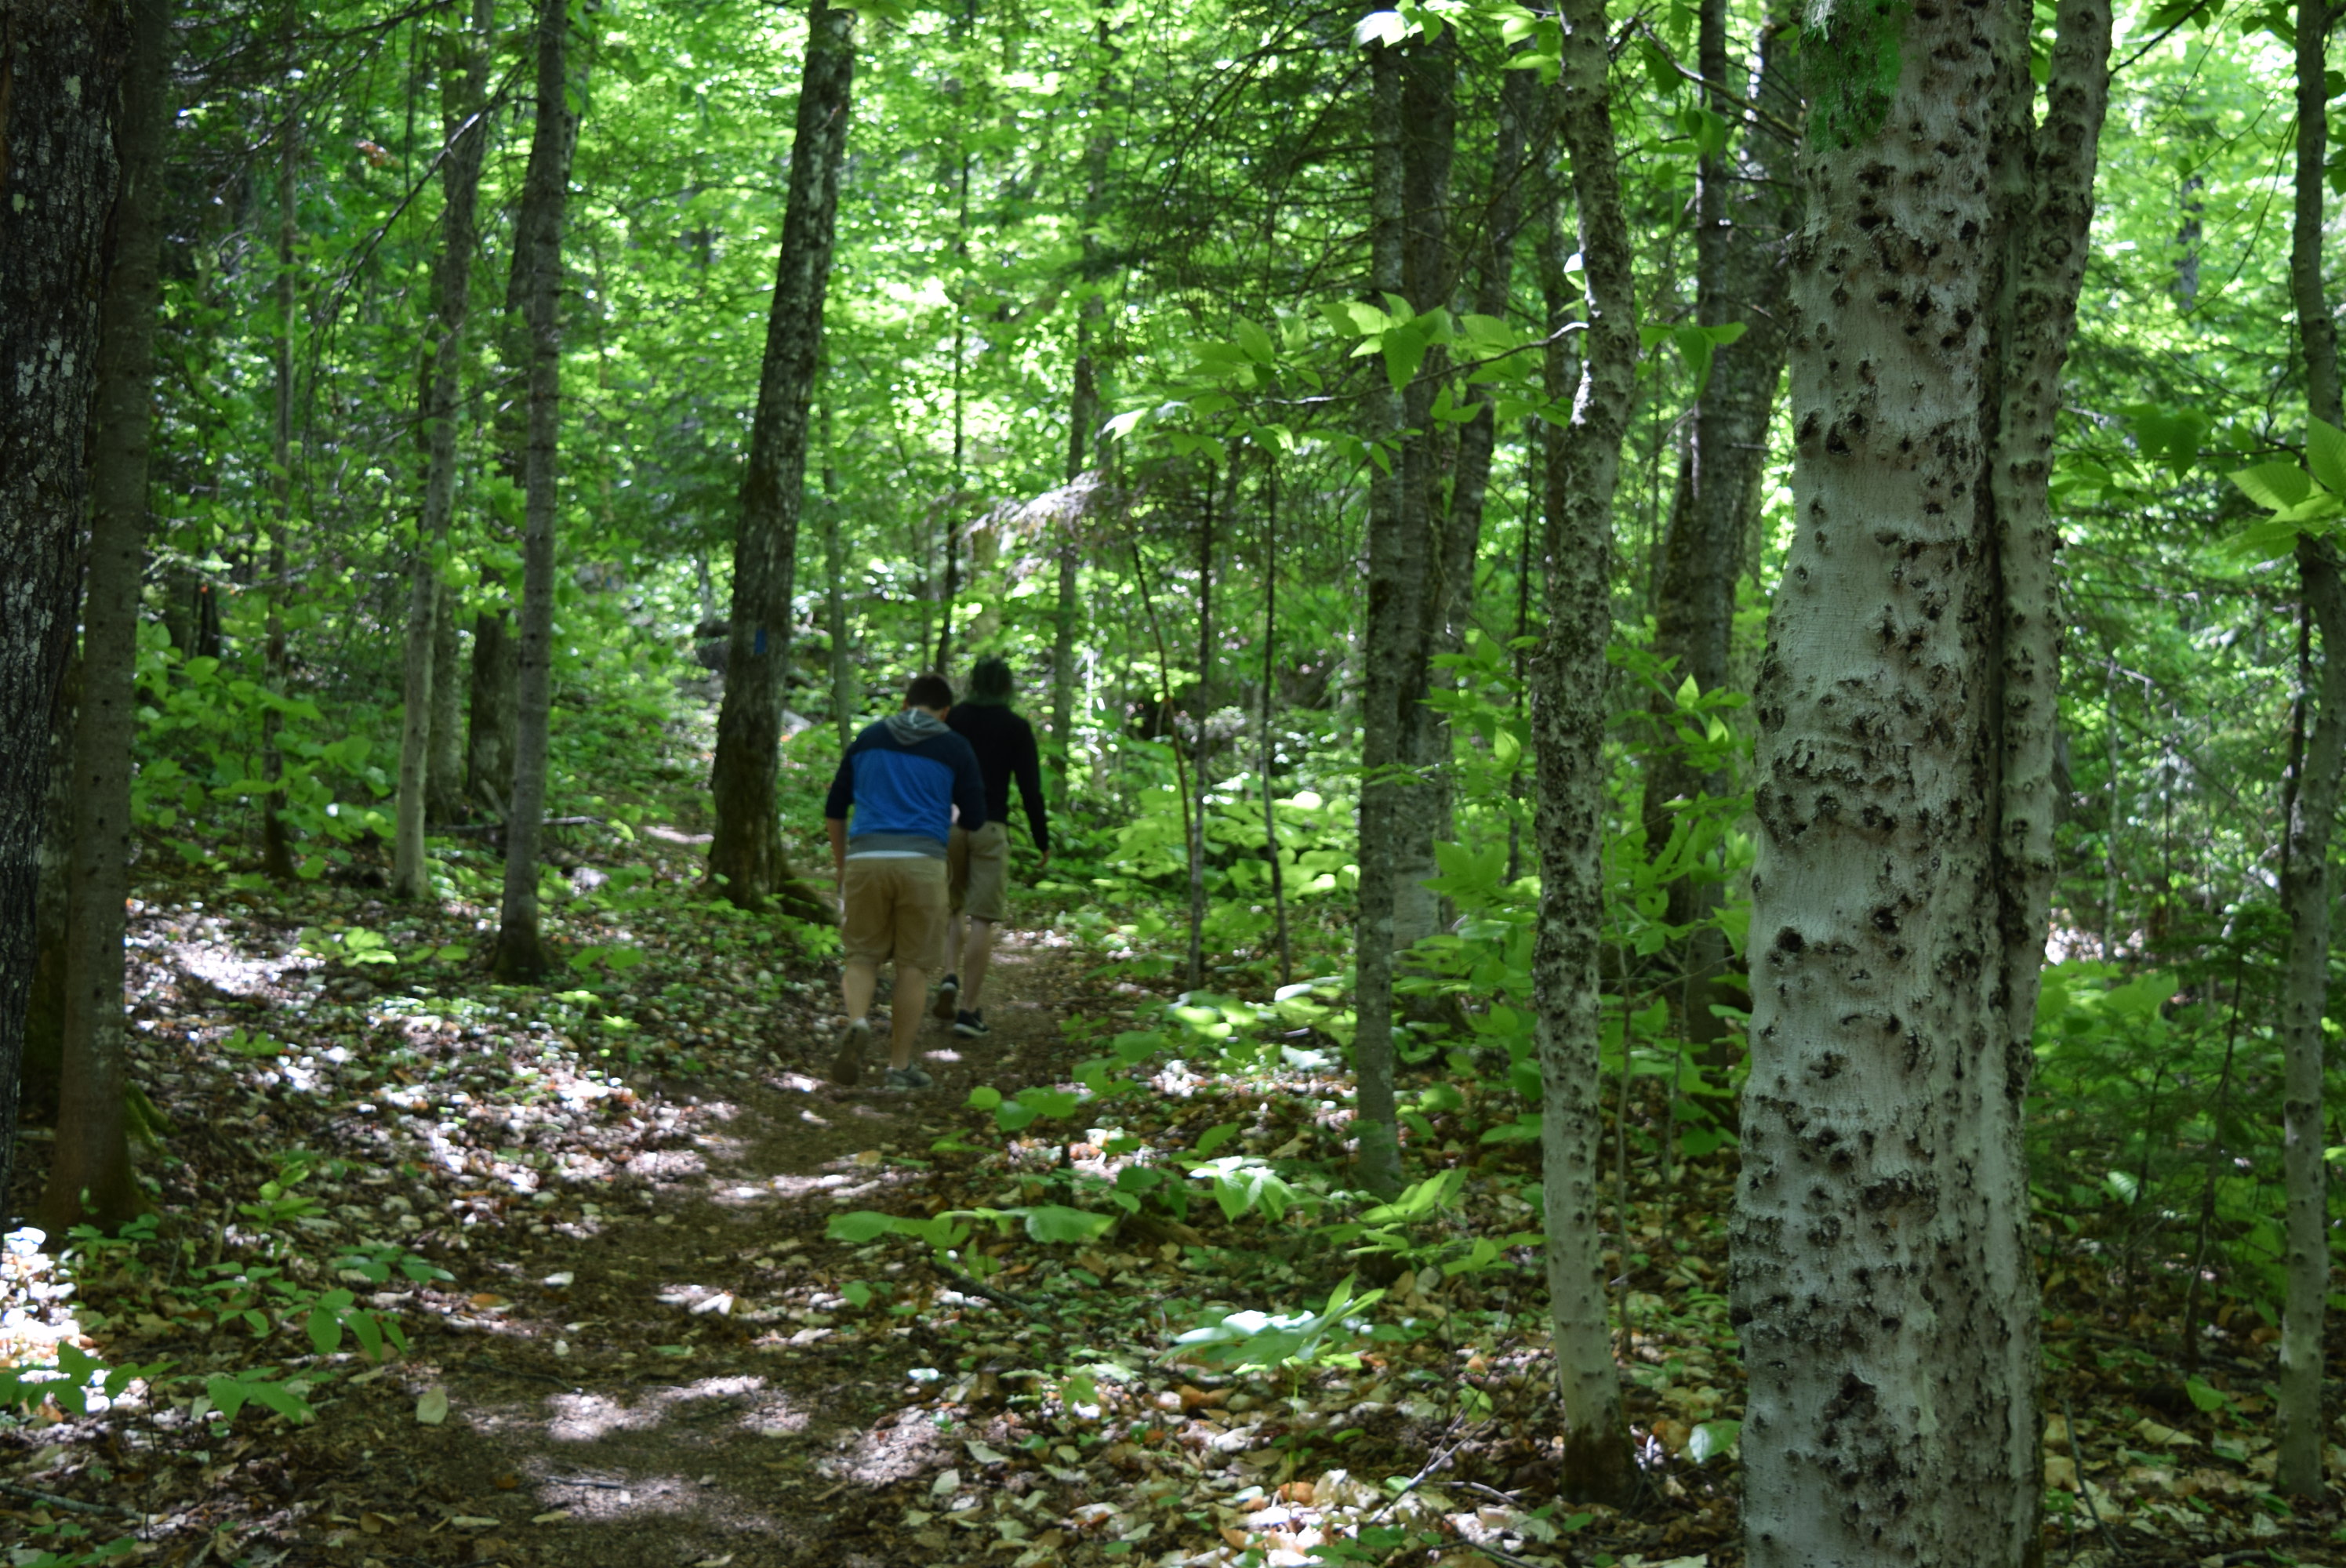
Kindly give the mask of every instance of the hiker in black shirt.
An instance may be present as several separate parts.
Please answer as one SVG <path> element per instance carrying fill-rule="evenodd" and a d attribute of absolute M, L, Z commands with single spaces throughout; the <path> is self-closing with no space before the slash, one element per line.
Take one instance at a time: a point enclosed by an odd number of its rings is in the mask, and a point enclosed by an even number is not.
<path fill-rule="evenodd" d="M 1011 669 L 1001 657 L 988 655 L 972 667 L 969 690 L 947 716 L 947 726 L 968 741 L 977 757 L 987 806 L 983 825 L 974 832 L 954 827 L 948 853 L 949 893 L 946 968 L 933 1007 L 937 1017 L 952 1020 L 956 1035 L 976 1038 L 988 1033 L 979 1001 L 997 923 L 1005 918 L 1008 853 L 1007 817 L 1011 782 L 1017 782 L 1034 844 L 1042 856 L 1037 869 L 1049 863 L 1049 840 L 1036 744 L 1031 725 L 1008 707 L 1014 689 Z"/>

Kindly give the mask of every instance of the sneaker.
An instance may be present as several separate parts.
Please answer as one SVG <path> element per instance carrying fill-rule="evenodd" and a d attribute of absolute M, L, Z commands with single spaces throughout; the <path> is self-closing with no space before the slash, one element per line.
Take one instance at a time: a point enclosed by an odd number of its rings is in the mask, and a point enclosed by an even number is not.
<path fill-rule="evenodd" d="M 953 1032 L 957 1035 L 973 1038 L 984 1037 L 990 1032 L 983 1018 L 982 1010 L 963 1010 L 956 1013 Z"/>
<path fill-rule="evenodd" d="M 862 1058 L 872 1033 L 867 1020 L 850 1021 L 842 1033 L 838 1054 L 832 1065 L 831 1075 L 833 1082 L 843 1086 L 853 1086 L 859 1082 Z"/>
<path fill-rule="evenodd" d="M 890 1068 L 885 1074 L 885 1086 L 890 1090 L 907 1091 L 925 1090 L 934 1086 L 933 1076 L 916 1065 L 908 1065 L 902 1068 Z"/>
<path fill-rule="evenodd" d="M 933 1008 L 933 1016 L 949 1022 L 955 1019 L 957 1008 L 958 983 L 956 974 L 948 973 L 940 982 Z"/>

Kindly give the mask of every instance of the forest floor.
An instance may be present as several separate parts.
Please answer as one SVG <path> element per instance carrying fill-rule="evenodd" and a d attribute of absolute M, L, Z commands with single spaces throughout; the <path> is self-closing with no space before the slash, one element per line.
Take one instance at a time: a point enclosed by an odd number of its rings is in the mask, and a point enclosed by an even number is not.
<path fill-rule="evenodd" d="M 1268 1173 L 1342 1168 L 1344 1085 L 1308 1050 L 1252 1081 L 1151 1061 L 1140 1090 L 1006 1134 L 973 1089 L 1070 1088 L 1107 1037 L 1161 1015 L 1168 994 L 1030 911 L 998 954 L 976 1043 L 930 1019 L 920 1046 L 938 1087 L 916 1095 L 827 1083 L 836 1017 L 828 942 L 683 897 L 701 854 L 690 831 L 656 829 L 574 876 L 579 896 L 552 921 L 579 989 L 525 991 L 490 984 L 474 960 L 484 911 L 458 901 L 426 916 L 354 887 L 143 886 L 133 925 L 137 1073 L 173 1126 L 146 1164 L 167 1218 L 149 1237 L 76 1246 L 71 1297 L 43 1296 L 57 1269 L 46 1255 L 10 1257 L 3 1358 L 37 1364 L 61 1341 L 144 1374 L 115 1400 L 50 1401 L 0 1434 L 0 1538 L 62 1550 L 120 1539 L 134 1560 L 170 1564 L 562 1564 L 564 1568 L 1382 1563 L 1739 1565 L 1731 1427 L 1743 1400 L 1723 1299 L 1731 1151 L 1671 1170 L 1625 1159 L 1631 1219 L 1618 1307 L 1645 1492 L 1624 1510 L 1566 1505 L 1554 1493 L 1561 1419 L 1548 1383 L 1541 1274 L 1527 1236 L 1534 1147 L 1478 1134 L 1515 1114 L 1475 1086 L 1424 1099 L 1413 1161 L 1461 1173 L 1445 1203 L 1408 1222 L 1412 1251 L 1379 1266 L 1382 1300 L 1338 1310 L 1280 1370 L 1234 1370 L 1176 1338 L 1235 1308 L 1316 1314 L 1356 1266 L 1300 1182 L 1269 1181 L 1245 1205 L 1101 1206 L 1100 1234 L 1062 1240 L 1035 1223 L 1136 1167 L 1174 1171 L 1225 1143 Z M 2054 1280 L 2047 1559 L 2098 1565 L 2340 1562 L 2334 1511 L 2290 1511 L 2270 1494 L 2269 1342 L 2249 1336 L 2187 1396 L 2142 1310 L 2071 1276 Z M 337 1283 L 405 1330 L 406 1350 L 374 1361 L 346 1339 L 320 1353 L 304 1304 Z M 837 1219 L 989 1210 L 946 1262 L 923 1241 Z M 240 1383 L 275 1382 L 310 1407 L 297 1421 L 250 1401 L 223 1417 Z M 39 1193 L 46 1144 L 21 1145 L 15 1208 Z"/>

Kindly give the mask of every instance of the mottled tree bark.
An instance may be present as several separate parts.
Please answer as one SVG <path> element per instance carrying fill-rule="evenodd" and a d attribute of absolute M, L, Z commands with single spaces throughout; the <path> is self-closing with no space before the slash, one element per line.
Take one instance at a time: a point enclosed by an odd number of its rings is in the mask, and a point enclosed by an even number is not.
<path fill-rule="evenodd" d="M 2096 148 L 2106 101 L 2109 9 L 2099 0 L 2062 3 L 2044 125 L 2032 127 L 2026 4 L 1893 14 L 1839 5 L 1802 39 L 1812 94 L 1800 167 L 1811 201 L 1791 254 L 1796 532 L 1758 682 L 1760 851 L 1753 880 L 1751 1074 L 1744 1102 L 1733 1308 L 1751 1381 L 1743 1439 L 1747 1560 L 1756 1568 L 1871 1563 L 2013 1568 L 2039 1562 L 2038 1298 L 2030 1260 L 2022 1118 L 2051 883 L 2060 635 L 2047 485 L 2059 385 L 2086 249 Z M 1872 87 L 1882 59 L 1899 63 L 1894 90 Z"/>
<path fill-rule="evenodd" d="M 34 955 L 33 910 L 53 699 L 72 642 L 76 545 L 88 481 L 84 461 L 107 225 L 116 194 L 117 167 L 111 124 L 123 59 L 126 13 L 116 6 L 47 0 L 0 0 L 0 363 L 8 366 L 8 396 L 0 399 L 0 1205 L 5 1202 L 14 1154 L 19 1059 Z"/>
<path fill-rule="evenodd" d="M 1364 433 L 1383 449 L 1369 471 L 1362 707 L 1362 745 L 1358 856 L 1360 877 L 1354 952 L 1357 1175 L 1362 1186 L 1382 1196 L 1399 1191 L 1401 1166 L 1394 1125 L 1393 972 L 1398 842 L 1405 789 L 1402 722 L 1412 642 L 1421 631 L 1425 547 L 1422 509 L 1405 505 L 1404 399 L 1374 359 L 1369 362 L 1362 413 Z M 1372 290 L 1399 295 L 1403 291 L 1402 59 L 1399 46 L 1371 46 Z"/>
<path fill-rule="evenodd" d="M 1708 328 L 1741 322 L 1744 337 L 1715 351 L 1709 378 L 1686 424 L 1679 473 L 1664 538 L 1657 587 L 1655 655 L 1672 661 L 1672 686 L 1689 677 L 1705 694 L 1728 687 L 1735 596 L 1767 457 L 1768 433 L 1786 354 L 1784 239 L 1800 217 L 1789 148 L 1767 117 L 1740 109 L 1729 84 L 1726 0 L 1701 0 L 1698 57 L 1708 107 L 1728 121 L 1738 139 L 1728 150 L 1704 155 L 1698 162 L 1697 229 L 1698 323 Z M 1646 766 L 1642 811 L 1649 855 L 1664 853 L 1675 825 L 1672 800 L 1723 794 L 1730 785 L 1725 774 L 1704 774 L 1680 751 L 1665 744 Z M 1677 953 L 1691 982 L 1684 1026 L 1691 1039 L 1708 1043 L 1719 1034 L 1710 986 L 1728 959 L 1724 936 L 1713 927 L 1696 933 Z M 1781 118 L 1797 118 L 1781 67 L 1792 24 L 1772 16 L 1760 39 L 1758 102 Z M 1680 927 L 1704 921 L 1719 907 L 1720 883 L 1683 876 L 1669 884 L 1665 919 Z M 1651 702 L 1664 740 L 1677 703 L 1670 692 L 1659 692 Z"/>
<path fill-rule="evenodd" d="M 734 551 L 730 638 L 710 787 L 716 820 L 709 865 L 711 881 L 738 906 L 756 909 L 770 896 L 783 894 L 795 911 L 818 918 L 828 906 L 807 893 L 791 894 L 791 873 L 780 844 L 776 790 L 784 676 L 789 665 L 795 549 L 803 504 L 809 419 L 830 270 L 852 77 L 854 12 L 814 0 L 798 107 L 786 212 Z"/>
<path fill-rule="evenodd" d="M 1565 0 L 1556 131 L 1569 162 L 1587 298 L 1586 328 L 1568 425 L 1548 435 L 1543 556 L 1546 627 L 1531 666 L 1531 731 L 1537 772 L 1535 826 L 1541 881 L 1533 974 L 1543 1092 L 1542 1148 L 1547 1271 L 1557 1367 L 1567 1425 L 1563 1484 L 1569 1496 L 1616 1503 L 1625 1501 L 1635 1478 L 1607 1321 L 1599 1234 L 1601 954 L 1604 929 L 1605 738 L 1611 611 L 1611 516 L 1623 440 L 1636 396 L 1637 334 L 1630 240 L 1622 199 L 1606 74 L 1606 19 L 1604 0 Z"/>
<path fill-rule="evenodd" d="M 2326 1307 L 2331 1273 L 2325 1162 L 2323 1020 L 2327 1000 L 2331 898 L 2329 856 L 2341 790 L 2341 748 L 2346 748 L 2346 594 L 2334 549 L 2327 541 L 2300 537 L 2296 551 L 2302 598 L 2321 634 L 2322 672 L 2319 702 L 2296 779 L 2291 780 L 2282 901 L 2292 932 L 2283 985 L 2281 1031 L 2285 1054 L 2283 1124 L 2286 1205 L 2286 1286 L 2278 1386 L 2278 1488 L 2295 1496 L 2324 1495 L 2321 1392 Z M 2296 44 L 2298 118 L 2290 284 L 2306 367 L 2309 414 L 2335 426 L 2342 423 L 2337 337 L 2322 270 L 2326 146 L 2326 43 L 2332 15 L 2325 0 L 2299 0 Z"/>
<path fill-rule="evenodd" d="M 546 967 L 538 931 L 538 851 L 547 774 L 556 540 L 559 495 L 560 326 L 563 230 L 570 168 L 579 126 L 568 63 L 569 17 L 567 0 L 544 0 L 536 21 L 536 107 L 532 145 L 515 228 L 515 278 L 526 341 L 526 443 L 524 461 L 525 532 L 512 798 L 505 822 L 505 859 L 500 924 L 491 967 L 501 978 L 535 980 Z"/>
<path fill-rule="evenodd" d="M 482 109 L 492 0 L 476 0 L 469 36 L 461 31 L 442 39 L 443 117 L 446 145 L 442 168 L 444 196 L 441 249 L 434 269 L 434 321 L 426 341 L 419 434 L 424 453 L 424 478 L 411 585 L 403 664 L 403 703 L 392 891 L 395 899 L 428 896 L 425 843 L 435 722 L 440 627 L 448 618 L 438 560 L 453 515 L 456 462 L 456 414 L 476 229 L 476 198 L 488 134 Z"/>
<path fill-rule="evenodd" d="M 148 1206 L 129 1164 L 126 1115 L 128 1079 L 124 943 L 132 843 L 131 782 L 138 701 L 136 677 L 138 603 L 144 565 L 153 415 L 154 335 L 160 298 L 163 169 L 171 41 L 169 0 L 131 0 L 128 54 L 116 138 L 120 183 L 111 231 L 113 257 L 102 306 L 90 457 L 91 518 L 83 611 L 82 687 L 73 748 L 74 821 L 58 1113 L 53 1162 L 37 1216 L 51 1236 L 88 1222 L 111 1231 Z"/>

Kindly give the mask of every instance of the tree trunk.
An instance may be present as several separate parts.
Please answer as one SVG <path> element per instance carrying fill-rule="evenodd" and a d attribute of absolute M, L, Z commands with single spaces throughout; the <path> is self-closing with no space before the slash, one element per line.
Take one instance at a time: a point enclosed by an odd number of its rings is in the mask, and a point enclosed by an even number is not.
<path fill-rule="evenodd" d="M 1066 536 L 1057 541 L 1051 700 L 1051 743 L 1056 757 L 1060 809 L 1065 809 L 1069 799 L 1076 682 L 1077 636 L 1081 623 L 1078 529 L 1072 516 L 1065 521 Z M 1096 285 L 1100 247 L 1096 230 L 1106 206 L 1107 169 L 1114 141 L 1107 122 L 1116 55 L 1111 40 L 1107 4 L 1100 5 L 1095 41 L 1104 61 L 1090 111 L 1097 122 L 1085 149 L 1086 193 L 1083 215 L 1084 281 Z M 1086 470 L 1089 445 L 1099 423 L 1099 401 L 1096 372 L 1091 354 L 1093 328 L 1105 313 L 1103 301 L 1096 290 L 1085 299 L 1076 314 L 1076 340 L 1069 412 L 1068 452 L 1064 478 L 1072 485 Z"/>
<path fill-rule="evenodd" d="M 54 1125 L 62 1065 L 74 827 L 74 738 L 81 680 L 76 652 L 57 684 L 49 728 L 46 777 L 36 863 L 37 887 L 35 912 L 35 965 L 26 1021 L 19 1081 L 19 1116 L 38 1125 Z"/>
<path fill-rule="evenodd" d="M 852 743 L 860 703 L 853 666 L 848 649 L 841 505 L 831 443 L 831 409 L 826 402 L 821 414 L 823 462 L 821 473 L 823 492 L 822 535 L 827 581 L 825 597 L 831 710 L 837 738 L 842 755 Z"/>
<path fill-rule="evenodd" d="M 734 553 L 730 639 L 711 782 L 716 821 L 709 864 L 710 877 L 735 905 L 753 909 L 789 885 L 791 875 L 780 844 L 776 790 L 784 675 L 789 667 L 795 547 L 802 507 L 809 417 L 831 252 L 852 78 L 854 12 L 814 0 L 790 158 L 790 189 Z M 789 901 L 820 910 L 822 904 L 803 894 Z"/>
<path fill-rule="evenodd" d="M 476 197 L 488 131 L 482 107 L 492 0 L 475 0 L 471 36 L 443 38 L 443 116 L 447 148 L 443 166 L 444 197 L 434 330 L 427 341 L 420 423 L 426 463 L 415 558 L 413 565 L 403 666 L 403 708 L 392 891 L 393 898 L 425 898 L 430 891 L 425 850 L 439 660 L 439 628 L 447 619 L 439 559 L 453 513 L 456 462 L 457 404 L 474 245 Z"/>
<path fill-rule="evenodd" d="M 1810 207 L 1790 253 L 1796 533 L 1758 683 L 1760 849 L 1753 879 L 1751 1073 L 1744 1100 L 1733 1306 L 1751 1383 L 1743 1436 L 1747 1561 L 1755 1568 L 1864 1562 L 2007 1568 L 2039 1563 L 2038 1299 L 2031 1265 L 2022 1121 L 2051 883 L 2059 634 L 2047 484 L 2060 379 L 2086 255 L 2096 146 L 2106 101 L 2109 9 L 2098 0 L 2064 0 L 2042 127 L 2030 125 L 2029 7 L 1833 13 L 1802 40 L 1813 98 L 1800 162 Z M 1883 59 L 1902 61 L 1893 91 L 1870 87 Z"/>
<path fill-rule="evenodd" d="M 1204 985 L 1203 929 L 1207 910 L 1206 880 L 1206 821 L 1212 777 L 1209 722 L 1214 710 L 1212 596 L 1216 516 L 1215 501 L 1216 473 L 1209 465 L 1204 490 L 1204 514 L 1198 536 L 1198 678 L 1192 716 L 1195 761 L 1194 802 L 1185 835 L 1188 864 L 1188 928 L 1186 959 L 1187 983 L 1193 991 Z M 1229 464 L 1232 487 L 1236 487 L 1236 463 Z"/>
<path fill-rule="evenodd" d="M 1446 352 L 1437 344 L 1402 392 L 1404 429 L 1397 455 L 1400 561 L 1411 575 L 1406 620 L 1392 650 L 1398 662 L 1398 771 L 1392 781 L 1394 831 L 1391 944 L 1398 954 L 1437 930 L 1442 901 L 1424 884 L 1439 872 L 1433 847 L 1443 823 L 1451 733 L 1444 716 L 1427 704 L 1437 628 L 1448 606 L 1443 587 L 1435 579 L 1443 559 L 1436 541 L 1451 514 L 1443 502 L 1444 458 L 1458 443 L 1432 413 Z M 1449 308 L 1458 276 L 1449 229 L 1456 125 L 1457 34 L 1446 27 L 1438 38 L 1413 40 L 1402 46 L 1402 282 L 1399 291 L 1419 313 Z"/>
<path fill-rule="evenodd" d="M 164 150 L 172 39 L 168 0 L 131 0 L 129 50 L 116 137 L 120 185 L 111 232 L 113 257 L 103 303 L 91 443 L 91 520 L 83 618 L 82 687 L 73 749 L 74 824 L 59 1103 L 54 1159 L 38 1212 L 41 1224 L 53 1237 L 84 1222 L 112 1231 L 148 1206 L 130 1169 L 126 1122 L 125 912 L 130 881 L 132 756 L 136 733 L 138 616 L 145 554 L 153 412 L 154 333 L 160 300 Z"/>
<path fill-rule="evenodd" d="M 2346 595 L 2334 550 L 2327 542 L 2301 535 L 2297 548 L 2301 596 L 2321 632 L 2322 672 L 2320 703 L 2290 798 L 2282 900 L 2291 932 L 2280 1023 L 2286 1060 L 2283 1119 L 2287 1281 L 2280 1359 L 2277 1487 L 2290 1495 L 2318 1498 L 2324 1494 L 2321 1394 L 2326 1305 L 2331 1270 L 2325 1162 L 2323 1030 L 2330 955 L 2331 890 L 2328 858 L 2340 796 L 2341 747 L 2346 747 Z M 2306 363 L 2309 414 L 2337 427 L 2342 422 L 2337 340 L 2321 268 L 2326 148 L 2326 44 L 2331 17 L 2325 0 L 2299 0 L 2296 43 L 2298 127 L 2290 287 Z"/>
<path fill-rule="evenodd" d="M 579 126 L 575 87 L 566 65 L 570 27 L 568 0 L 544 0 L 536 22 L 536 107 L 532 145 L 515 229 L 515 275 L 526 341 L 527 437 L 524 463 L 525 524 L 513 789 L 506 821 L 503 900 L 492 969 L 504 980 L 535 980 L 547 967 L 538 931 L 538 850 L 547 777 L 555 563 L 559 475 L 562 241 L 569 173 Z"/>
<path fill-rule="evenodd" d="M 0 1207 L 5 1207 L 14 1153 L 18 1070 L 34 956 L 34 907 L 52 703 L 72 643 L 76 546 L 87 480 L 85 450 L 107 225 L 116 192 L 117 167 L 110 117 L 123 65 L 124 15 L 115 8 L 44 0 L 0 0 L 0 363 L 8 366 L 8 396 L 0 400 L 0 600 L 10 607 L 0 618 Z"/>
<path fill-rule="evenodd" d="M 1285 893 L 1273 779 L 1276 759 L 1272 726 L 1277 683 L 1278 612 L 1278 470 L 1276 451 L 1265 449 L 1263 564 L 1264 609 L 1259 756 L 1267 861 L 1275 921 L 1279 983 L 1285 987 L 1291 980 L 1291 942 Z"/>
<path fill-rule="evenodd" d="M 467 796 L 480 808 L 502 821 L 511 802 L 517 738 L 518 654 L 508 609 L 484 609 L 476 616 L 470 667 L 470 691 L 465 771 Z M 503 592 L 501 581 L 486 585 Z"/>
<path fill-rule="evenodd" d="M 289 79 L 284 88 L 285 117 L 281 127 L 278 186 L 279 220 L 276 295 L 278 315 L 273 396 L 273 454 L 276 504 L 265 554 L 264 665 L 266 684 L 273 695 L 283 696 L 288 653 L 282 606 L 289 588 L 285 545 L 292 522 L 292 417 L 294 396 L 297 295 L 296 255 L 300 118 Z M 282 721 L 279 708 L 272 703 L 263 708 L 260 758 L 267 791 L 262 800 L 261 849 L 263 872 L 274 881 L 288 881 L 295 874 L 283 806 L 283 759 L 278 738 Z"/>
<path fill-rule="evenodd" d="M 461 665 L 457 619 L 458 606 L 444 588 L 438 597 L 434 630 L 434 667 L 431 707 L 432 712 L 425 797 L 427 820 L 442 823 L 460 821 L 466 814 L 464 781 L 466 741 L 464 721 L 464 667 Z"/>
<path fill-rule="evenodd" d="M 1729 686 L 1735 596 L 1767 455 L 1768 433 L 1786 352 L 1783 240 L 1800 217 L 1790 182 L 1790 152 L 1767 119 L 1739 109 L 1729 89 L 1726 0 L 1701 0 L 1698 57 L 1708 106 L 1738 133 L 1739 150 L 1705 154 L 1698 162 L 1698 321 L 1707 328 L 1741 322 L 1744 337 L 1714 351 L 1710 373 L 1686 424 L 1679 474 L 1661 550 L 1654 652 L 1672 663 L 1672 686 L 1689 677 L 1705 694 Z M 1670 741 L 1675 697 L 1668 691 L 1653 694 L 1658 745 L 1647 765 L 1642 813 L 1650 857 L 1664 853 L 1676 825 L 1671 800 L 1724 794 L 1730 785 L 1724 773 L 1703 774 Z M 1720 1033 L 1710 986 L 1728 959 L 1724 935 L 1712 925 L 1697 932 L 1676 955 L 1689 981 L 1685 1030 L 1690 1040 L 1708 1044 Z M 1720 884 L 1683 875 L 1668 885 L 1665 920 L 1680 927 L 1705 921 L 1719 905 Z M 1781 39 L 1790 40 L 1790 20 L 1771 16 L 1760 44 L 1760 103 L 1782 115 Z"/>
<path fill-rule="evenodd" d="M 1362 664 L 1362 780 L 1359 810 L 1359 915 L 1355 929 L 1355 1041 L 1357 1169 L 1361 1186 L 1382 1196 L 1398 1193 L 1402 1168 L 1394 1125 L 1393 975 L 1398 835 L 1402 823 L 1402 718 L 1411 642 L 1420 629 L 1424 555 L 1422 510 L 1405 507 L 1402 442 L 1406 422 L 1402 395 L 1372 358 L 1363 405 L 1363 424 L 1390 463 L 1372 462 L 1368 481 L 1367 580 Z M 1402 56 L 1398 46 L 1372 46 L 1372 290 L 1399 295 L 1403 289 Z M 1421 524 L 1413 536 L 1407 524 L 1413 514 Z"/>
<path fill-rule="evenodd" d="M 1613 503 L 1623 441 L 1635 399 L 1638 347 L 1632 283 L 1632 249 L 1622 203 L 1607 78 L 1605 0 L 1565 0 L 1556 130 L 1571 171 L 1587 300 L 1586 330 L 1568 426 L 1549 433 L 1544 559 L 1547 627 L 1531 667 L 1531 728 L 1537 775 L 1535 831 L 1542 876 L 1533 972 L 1543 1095 L 1542 1148 L 1547 1271 L 1556 1359 L 1567 1426 L 1563 1482 L 1567 1496 L 1620 1504 L 1636 1480 L 1606 1319 L 1599 1227 L 1601 1021 L 1599 960 L 1605 927 L 1605 759 Z"/>

